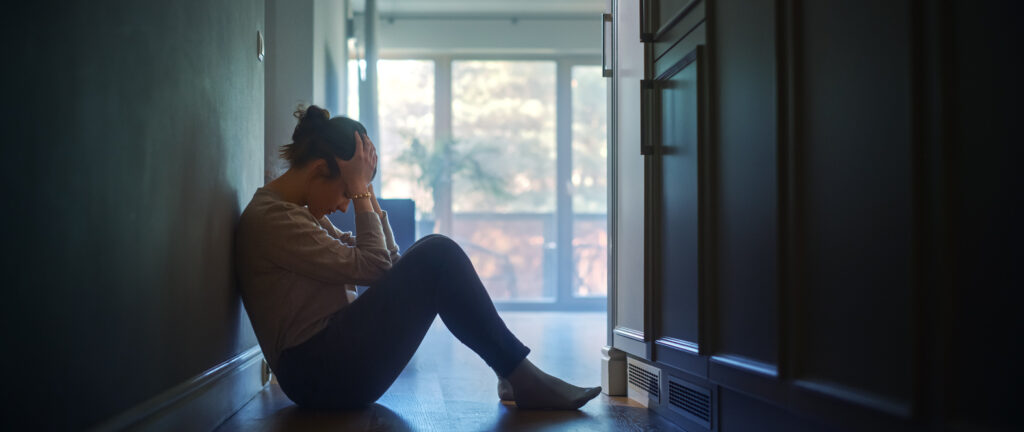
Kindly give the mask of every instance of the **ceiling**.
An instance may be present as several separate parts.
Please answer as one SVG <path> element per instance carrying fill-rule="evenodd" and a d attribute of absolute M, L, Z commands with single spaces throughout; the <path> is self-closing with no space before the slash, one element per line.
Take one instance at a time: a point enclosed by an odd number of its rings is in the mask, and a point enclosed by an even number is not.
<path fill-rule="evenodd" d="M 422 15 L 457 16 L 463 15 L 484 16 L 540 16 L 549 15 L 554 16 L 581 15 L 592 16 L 604 12 L 606 0 L 377 0 L 378 13 L 382 16 Z M 364 11 L 366 0 L 350 0 L 354 11 L 358 13 Z"/>

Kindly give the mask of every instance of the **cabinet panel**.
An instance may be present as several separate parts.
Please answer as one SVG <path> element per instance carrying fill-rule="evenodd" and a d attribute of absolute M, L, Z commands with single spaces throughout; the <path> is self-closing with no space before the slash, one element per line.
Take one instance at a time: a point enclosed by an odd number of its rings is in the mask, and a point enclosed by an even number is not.
<path fill-rule="evenodd" d="M 642 23 L 642 31 L 647 34 L 646 38 L 651 39 L 660 33 L 664 33 L 677 24 L 680 18 L 702 2 L 701 0 L 640 0 L 640 4 L 643 22 Z M 691 24 L 687 29 L 692 28 Z"/>
<path fill-rule="evenodd" d="M 645 337 L 643 252 L 644 248 L 644 194 L 640 192 L 644 186 L 644 162 L 640 154 L 640 94 L 639 83 L 644 77 L 644 48 L 638 37 L 639 31 L 639 4 L 635 1 L 624 0 L 616 2 L 613 23 L 615 30 L 613 53 L 614 69 L 613 76 L 616 105 L 613 109 L 615 157 L 614 183 L 615 193 L 615 237 L 613 245 L 613 255 L 615 262 L 614 327 L 632 330 L 619 333 L 641 338 Z M 638 356 L 647 357 L 646 346 L 641 342 L 616 335 L 615 347 Z"/>
<path fill-rule="evenodd" d="M 679 68 L 678 72 L 655 80 L 656 104 L 659 108 L 658 122 L 655 126 L 660 132 L 660 139 L 655 148 L 654 160 L 655 168 L 652 178 L 657 204 L 652 210 L 657 214 L 656 230 L 652 234 L 659 247 L 653 259 L 657 263 L 655 288 L 657 303 L 658 337 L 667 337 L 698 343 L 699 294 L 698 253 L 699 239 L 698 142 L 699 132 L 698 93 L 698 52 L 696 48 L 671 68 Z"/>
<path fill-rule="evenodd" d="M 686 7 L 692 3 L 696 3 L 700 0 L 655 0 L 656 6 L 655 10 L 656 16 L 654 29 L 660 29 L 668 25 L 673 18 L 683 11 Z"/>
<path fill-rule="evenodd" d="M 863 2 L 825 1 L 802 2 L 802 17 L 798 24 L 802 37 L 797 48 L 802 58 L 798 84 L 797 132 L 798 138 L 797 196 L 800 237 L 800 293 L 792 298 L 798 316 L 793 328 L 799 377 L 808 381 L 807 388 L 876 407 L 889 406 L 892 412 L 905 412 L 904 402 L 909 402 L 913 375 L 911 361 L 913 311 L 910 302 L 912 285 L 911 240 L 912 225 L 911 142 L 911 51 L 907 23 L 911 22 L 909 2 L 880 0 Z"/>
<path fill-rule="evenodd" d="M 1020 390 L 1024 384 L 1021 362 L 1024 356 L 1021 290 L 1024 285 L 1020 264 L 1024 262 L 1021 193 L 1024 188 L 1024 177 L 1021 173 L 1020 80 L 1024 70 L 1020 62 L 1007 59 L 1006 54 L 1018 52 L 1021 32 L 1021 2 L 950 2 L 950 13 L 953 19 L 949 29 L 955 38 L 947 52 L 959 61 L 950 74 L 957 77 L 950 89 L 950 123 L 935 122 L 949 128 L 951 147 L 947 168 L 956 185 L 949 188 L 951 241 L 948 262 L 954 269 L 937 268 L 933 280 L 943 285 L 948 274 L 952 284 L 948 319 L 935 319 L 929 330 L 943 336 L 942 329 L 949 322 L 949 367 L 958 373 L 949 381 L 950 417 L 964 420 L 964 429 L 985 430 L 1024 430 L 1024 419 L 1020 415 Z M 925 291 L 932 304 L 941 304 L 942 288 L 928 285 Z M 929 217 L 938 218 L 943 207 L 937 202 Z M 964 340 L 977 349 L 964 349 L 961 344 Z"/>
<path fill-rule="evenodd" d="M 777 114 L 774 1 L 768 0 L 716 0 L 710 26 L 714 40 L 712 96 L 713 103 L 712 127 L 715 173 L 715 248 L 716 252 L 714 340 L 716 353 L 734 354 L 772 364 L 777 363 L 777 195 Z"/>
<path fill-rule="evenodd" d="M 653 55 L 656 60 L 663 55 L 682 39 L 689 34 L 699 25 L 705 20 L 705 1 L 697 0 L 689 3 L 677 11 L 677 16 L 667 25 L 660 28 L 660 31 L 652 35 Z"/>
<path fill-rule="evenodd" d="M 705 163 L 702 137 L 704 133 L 706 88 L 705 32 L 702 24 L 652 65 L 655 77 L 645 87 L 648 109 L 651 151 L 648 161 L 649 170 L 647 185 L 649 228 L 646 235 L 649 246 L 647 257 L 650 286 L 654 360 L 702 377 L 707 375 L 707 358 L 701 355 L 703 302 L 701 288 L 702 212 L 706 211 L 703 201 L 702 168 Z"/>

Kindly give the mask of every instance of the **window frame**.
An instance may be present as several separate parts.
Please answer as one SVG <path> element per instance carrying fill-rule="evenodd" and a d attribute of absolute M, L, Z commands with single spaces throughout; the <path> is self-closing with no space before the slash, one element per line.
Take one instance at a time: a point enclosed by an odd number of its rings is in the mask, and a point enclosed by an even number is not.
<path fill-rule="evenodd" d="M 607 309 L 611 287 L 607 287 L 606 296 L 580 297 L 574 295 L 572 272 L 563 269 L 574 269 L 572 240 L 574 236 L 572 198 L 567 187 L 571 180 L 572 162 L 572 67 L 577 66 L 601 66 L 601 55 L 529 54 L 440 54 L 390 53 L 382 52 L 378 60 L 422 60 L 433 61 L 434 68 L 434 139 L 452 137 L 452 66 L 455 61 L 547 61 L 556 63 L 556 185 L 562 186 L 556 188 L 556 269 L 555 298 L 548 300 L 494 300 L 497 310 L 516 311 L 603 311 Z M 610 228 L 610 215 L 606 217 L 606 233 Z M 610 214 L 610 209 L 606 209 L 606 215 Z M 607 153 L 611 158 L 611 148 Z M 610 145 L 606 139 L 606 147 Z"/>

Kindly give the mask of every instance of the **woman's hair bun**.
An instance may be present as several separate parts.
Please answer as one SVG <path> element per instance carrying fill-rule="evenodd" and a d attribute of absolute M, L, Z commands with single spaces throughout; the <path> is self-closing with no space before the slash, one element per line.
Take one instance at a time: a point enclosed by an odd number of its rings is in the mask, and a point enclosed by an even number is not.
<path fill-rule="evenodd" d="M 299 106 L 293 115 L 299 120 L 300 128 L 303 124 L 314 125 L 329 121 L 331 116 L 329 111 L 316 105 L 310 105 L 306 107 Z"/>
<path fill-rule="evenodd" d="M 355 151 L 354 133 L 367 134 L 364 126 L 355 120 L 342 116 L 332 118 L 329 111 L 316 105 L 298 106 L 292 115 L 299 120 L 292 134 L 292 143 L 285 145 L 280 149 L 281 157 L 289 161 L 291 165 L 300 167 L 313 160 L 320 159 L 326 160 L 331 176 L 338 175 L 339 169 L 333 157 L 348 160 L 352 158 Z"/>
<path fill-rule="evenodd" d="M 322 125 L 330 121 L 330 112 L 316 105 L 310 105 L 307 107 L 299 106 L 293 114 L 299 121 L 293 133 L 292 140 L 297 141 L 312 136 L 320 130 Z"/>
<path fill-rule="evenodd" d="M 329 111 L 316 105 L 311 105 L 304 109 L 300 107 L 296 112 L 296 117 L 300 118 L 300 120 L 310 120 L 314 121 L 325 120 L 323 121 L 329 120 L 331 116 Z"/>

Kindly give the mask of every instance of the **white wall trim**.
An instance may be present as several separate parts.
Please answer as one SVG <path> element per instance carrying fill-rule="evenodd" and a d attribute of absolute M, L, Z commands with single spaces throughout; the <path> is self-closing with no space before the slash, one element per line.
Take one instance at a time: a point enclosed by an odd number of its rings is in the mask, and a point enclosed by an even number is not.
<path fill-rule="evenodd" d="M 627 368 L 627 357 L 625 352 L 610 346 L 605 346 L 602 350 L 602 389 L 604 393 L 610 396 L 627 396 L 627 380 L 626 376 Z"/>
<path fill-rule="evenodd" d="M 233 414 L 263 388 L 262 369 L 263 357 L 259 346 L 255 346 L 242 353 L 182 383 L 177 385 L 97 426 L 94 431 L 144 430 L 151 431 L 181 431 L 190 430 L 199 431 L 212 430 Z"/>

